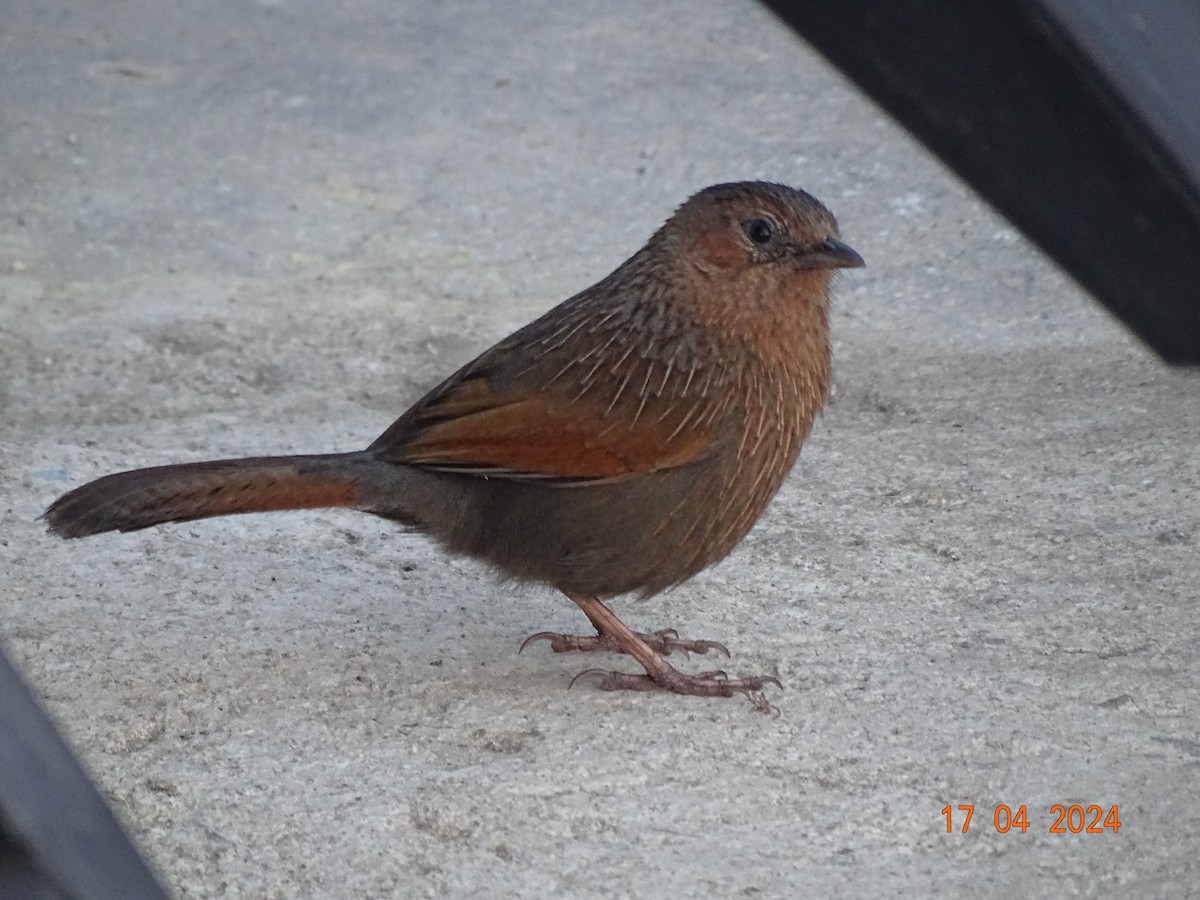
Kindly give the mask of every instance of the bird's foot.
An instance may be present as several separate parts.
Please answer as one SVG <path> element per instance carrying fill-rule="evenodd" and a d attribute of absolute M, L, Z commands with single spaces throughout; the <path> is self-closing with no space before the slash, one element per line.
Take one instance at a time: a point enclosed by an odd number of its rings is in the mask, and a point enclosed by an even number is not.
<path fill-rule="evenodd" d="M 653 674 L 636 674 L 598 669 L 590 669 L 580 673 L 572 680 L 571 685 L 583 678 L 590 676 L 600 676 L 598 686 L 601 690 L 662 691 L 685 695 L 712 697 L 732 697 L 738 694 L 743 694 L 756 701 L 756 708 L 768 683 L 782 688 L 779 680 L 771 676 L 751 676 L 731 679 L 724 671 L 711 671 L 693 675 L 682 673 L 670 666 L 656 667 Z"/>
<path fill-rule="evenodd" d="M 558 653 L 574 651 L 624 653 L 630 652 L 615 637 L 603 632 L 592 635 L 574 635 L 549 632 L 539 632 L 526 639 L 521 646 L 519 653 L 535 642 L 542 640 L 548 641 L 553 652 Z M 729 650 L 717 641 L 681 639 L 676 629 L 664 629 L 650 634 L 634 632 L 638 637 L 657 653 L 665 656 L 677 651 L 702 655 L 714 650 L 730 658 Z"/>
<path fill-rule="evenodd" d="M 710 697 L 732 697 L 739 694 L 747 696 L 756 711 L 779 714 L 762 693 L 768 684 L 783 687 L 772 675 L 731 678 L 723 671 L 710 671 L 695 675 L 682 674 L 666 661 L 665 656 L 673 649 L 685 649 L 689 652 L 705 653 L 712 648 L 730 655 L 724 646 L 712 641 L 682 641 L 672 629 L 647 635 L 632 631 L 595 595 L 567 594 L 587 616 L 598 632 L 595 636 L 583 637 L 545 633 L 532 636 L 524 645 L 542 639 L 548 640 L 556 652 L 575 650 L 604 650 L 627 653 L 644 667 L 645 675 L 590 669 L 576 676 L 570 684 L 588 676 L 598 676 L 601 690 L 661 691 L 682 695 Z"/>

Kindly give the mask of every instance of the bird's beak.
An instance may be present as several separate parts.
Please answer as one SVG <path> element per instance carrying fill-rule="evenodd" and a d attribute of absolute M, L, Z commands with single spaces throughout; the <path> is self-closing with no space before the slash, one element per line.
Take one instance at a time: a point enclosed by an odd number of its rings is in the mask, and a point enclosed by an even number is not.
<path fill-rule="evenodd" d="M 853 268 L 862 267 L 866 264 L 860 254 L 847 244 L 833 237 L 826 239 L 820 244 L 804 252 L 800 258 L 803 265 L 807 268 Z"/>

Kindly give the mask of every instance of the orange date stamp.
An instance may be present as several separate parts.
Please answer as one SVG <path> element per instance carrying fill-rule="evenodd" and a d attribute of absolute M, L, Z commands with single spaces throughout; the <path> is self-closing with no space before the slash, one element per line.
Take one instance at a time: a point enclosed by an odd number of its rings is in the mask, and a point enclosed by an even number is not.
<path fill-rule="evenodd" d="M 1116 804 L 1106 808 L 1100 805 L 1054 804 L 1049 809 L 1045 824 L 1049 834 L 1097 834 L 1108 833 L 1117 834 L 1122 825 L 1119 816 L 1119 808 Z M 1032 827 L 1038 827 L 1036 823 L 1031 823 L 1026 803 L 1014 808 L 1004 803 L 994 808 L 991 825 L 998 834 L 1013 831 L 1025 833 Z M 947 833 L 959 832 L 966 833 L 973 823 L 976 809 L 975 804 L 963 804 L 955 806 L 948 805 L 941 809 Z"/>

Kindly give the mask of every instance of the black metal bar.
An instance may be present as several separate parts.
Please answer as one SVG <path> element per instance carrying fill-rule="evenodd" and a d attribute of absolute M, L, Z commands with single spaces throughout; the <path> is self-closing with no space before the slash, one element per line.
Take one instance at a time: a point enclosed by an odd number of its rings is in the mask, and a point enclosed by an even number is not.
<path fill-rule="evenodd" d="M 863 0 L 764 0 L 765 4 L 852 79 L 1170 363 L 1200 364 L 1200 4 L 1192 0 Z"/>
<path fill-rule="evenodd" d="M 10 662 L 0 650 L 0 900 L 165 900 L 169 897 L 147 867 L 117 821 Z"/>

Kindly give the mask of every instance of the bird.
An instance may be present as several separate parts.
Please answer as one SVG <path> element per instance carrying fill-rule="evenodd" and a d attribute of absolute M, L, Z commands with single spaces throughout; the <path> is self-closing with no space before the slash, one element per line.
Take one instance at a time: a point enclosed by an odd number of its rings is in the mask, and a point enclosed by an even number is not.
<path fill-rule="evenodd" d="M 610 601 L 623 595 L 651 596 L 678 585 L 725 558 L 749 532 L 790 472 L 826 398 L 831 379 L 830 290 L 837 270 L 864 266 L 863 258 L 841 238 L 835 216 L 804 190 L 768 182 L 735 182 L 709 186 L 687 199 L 634 255 L 597 283 L 564 301 L 467 363 L 411 407 L 363 451 L 189 462 L 121 472 L 84 484 L 54 501 L 41 516 L 52 534 L 73 538 L 232 514 L 343 507 L 382 517 L 433 538 L 447 553 L 480 559 L 504 579 L 552 586 L 578 605 L 596 632 L 587 636 L 538 632 L 522 645 L 546 639 L 554 652 L 599 651 L 629 654 L 643 673 L 588 669 L 603 690 L 661 691 L 704 697 L 759 696 L 773 676 L 731 677 L 721 670 L 688 675 L 666 661 L 672 651 L 729 653 L 718 641 L 683 640 L 673 628 L 646 634 L 632 630 L 613 612 Z"/>

